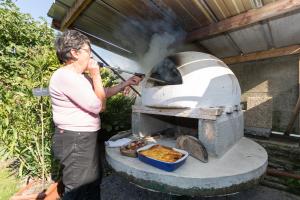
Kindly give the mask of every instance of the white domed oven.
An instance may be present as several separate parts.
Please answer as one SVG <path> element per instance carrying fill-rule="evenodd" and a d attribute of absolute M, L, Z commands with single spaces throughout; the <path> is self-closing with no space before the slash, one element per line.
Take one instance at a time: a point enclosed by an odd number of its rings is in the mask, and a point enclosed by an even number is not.
<path fill-rule="evenodd" d="M 260 145 L 247 138 L 243 137 L 244 124 L 243 115 L 240 104 L 241 92 L 238 80 L 232 72 L 222 61 L 211 55 L 198 52 L 180 52 L 165 58 L 161 63 L 157 64 L 145 78 L 142 84 L 141 98 L 137 98 L 132 110 L 132 138 L 141 138 L 158 133 L 171 133 L 171 137 L 162 137 L 155 142 L 174 147 L 178 136 L 185 135 L 191 135 L 197 138 L 205 147 L 208 153 L 208 162 L 202 162 L 189 155 L 184 165 L 172 172 L 167 172 L 141 162 L 137 159 L 121 156 L 118 149 L 106 148 L 106 158 L 111 167 L 132 182 L 144 188 L 182 195 L 197 196 L 206 196 L 223 195 L 240 191 L 258 183 L 265 171 L 267 166 L 267 153 Z"/>
<path fill-rule="evenodd" d="M 243 115 L 240 104 L 241 94 L 241 90 L 237 79 L 233 73 L 222 61 L 211 55 L 199 52 L 183 52 L 169 56 L 153 68 L 149 75 L 150 78 L 145 80 L 142 86 L 142 94 L 141 101 L 137 101 L 133 109 L 133 118 L 132 125 L 133 133 L 142 136 L 153 133 L 166 128 L 175 128 L 178 135 L 185 126 L 192 126 L 188 124 L 195 124 L 192 128 L 198 130 L 196 134 L 194 133 L 205 146 L 211 156 L 221 156 L 234 144 L 243 136 Z M 187 120 L 187 124 L 182 124 L 183 127 L 178 127 L 178 123 L 171 123 L 170 120 L 165 120 L 149 114 L 152 114 L 195 119 L 196 120 Z"/>
<path fill-rule="evenodd" d="M 182 52 L 168 57 L 152 69 L 150 77 L 165 81 L 166 83 L 147 81 L 142 90 L 142 104 L 146 106 L 157 107 L 198 108 L 222 107 L 233 108 L 240 105 L 241 90 L 237 79 L 233 73 L 222 61 L 211 55 L 198 52 Z"/>

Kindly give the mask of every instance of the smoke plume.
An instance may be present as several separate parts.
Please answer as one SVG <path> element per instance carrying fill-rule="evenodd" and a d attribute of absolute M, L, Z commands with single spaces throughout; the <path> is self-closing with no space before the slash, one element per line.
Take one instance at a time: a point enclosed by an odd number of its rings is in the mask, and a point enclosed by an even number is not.
<path fill-rule="evenodd" d="M 137 54 L 135 59 L 143 69 L 147 73 L 157 64 L 161 62 L 165 57 L 173 53 L 180 45 L 184 39 L 186 35 L 185 31 L 179 26 L 174 23 L 174 19 L 168 18 L 166 17 L 162 19 L 149 20 L 137 19 L 130 19 L 123 23 L 122 23 L 120 31 L 114 34 L 115 37 L 120 39 L 123 45 L 131 48 Z M 165 11 L 170 13 L 169 16 L 174 16 L 171 10 Z"/>

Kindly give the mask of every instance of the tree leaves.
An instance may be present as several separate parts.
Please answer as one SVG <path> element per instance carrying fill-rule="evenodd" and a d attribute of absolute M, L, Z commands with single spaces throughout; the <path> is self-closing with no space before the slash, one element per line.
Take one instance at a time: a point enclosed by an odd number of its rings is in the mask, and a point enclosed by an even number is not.
<path fill-rule="evenodd" d="M 36 22 L 28 15 L 20 13 L 18 8 L 10 1 L 1 1 L 0 4 L 0 120 L 0 146 L 4 148 L 5 156 L 12 158 L 17 159 L 19 175 L 23 176 L 27 174 L 31 176 L 41 176 L 41 156 L 42 152 L 41 143 L 42 137 L 41 130 L 40 109 L 39 104 L 43 103 L 45 109 L 44 114 L 45 143 L 46 147 L 44 152 L 46 156 L 45 160 L 48 173 L 50 170 L 51 157 L 50 152 L 50 140 L 52 131 L 51 110 L 50 98 L 45 97 L 42 102 L 39 98 L 33 97 L 32 92 L 33 88 L 42 86 L 47 87 L 51 75 L 55 69 L 57 69 L 59 64 L 53 47 L 54 35 L 53 30 L 44 23 Z"/>
<path fill-rule="evenodd" d="M 52 73 L 60 66 L 53 47 L 54 35 L 53 30 L 46 25 L 48 24 L 34 21 L 29 15 L 20 13 L 19 9 L 9 0 L 0 1 L 0 142 L 1 156 L 17 159 L 19 176 L 23 176 L 27 175 L 40 177 L 42 173 L 41 163 L 42 155 L 42 151 L 41 117 L 40 105 L 42 102 L 44 108 L 43 117 L 45 139 L 44 137 L 45 147 L 44 152 L 45 156 L 46 174 L 50 172 L 52 160 L 50 149 L 53 130 L 50 97 L 37 98 L 32 95 L 32 89 L 36 87 L 47 87 Z M 111 135 L 120 130 L 130 129 L 132 99 L 119 94 L 108 99 L 106 112 L 101 114 L 102 127 L 106 133 Z M 102 79 L 105 87 L 110 87 L 118 82 L 117 78 L 107 69 L 102 69 L 101 72 Z"/>

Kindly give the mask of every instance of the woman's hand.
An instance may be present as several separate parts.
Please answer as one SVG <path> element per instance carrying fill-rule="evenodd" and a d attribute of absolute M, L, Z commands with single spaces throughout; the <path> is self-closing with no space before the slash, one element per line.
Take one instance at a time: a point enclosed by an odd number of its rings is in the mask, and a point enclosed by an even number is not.
<path fill-rule="evenodd" d="M 92 76 L 100 74 L 100 68 L 98 64 L 95 60 L 91 58 L 89 61 L 87 68 L 87 69 L 91 75 Z"/>
<path fill-rule="evenodd" d="M 102 81 L 100 74 L 100 70 L 98 65 L 96 61 L 93 59 L 91 57 L 88 63 L 87 70 L 88 70 L 91 77 L 94 91 L 99 100 L 101 101 L 102 105 L 100 112 L 102 112 L 105 110 L 106 100 L 106 94 L 103 86 Z"/>
<path fill-rule="evenodd" d="M 131 89 L 129 86 L 132 85 L 137 85 L 141 82 L 143 78 L 142 78 L 138 76 L 134 76 L 128 79 L 128 80 L 124 82 L 124 86 L 125 86 L 123 90 L 123 94 L 126 95 L 128 95 Z"/>
<path fill-rule="evenodd" d="M 141 77 L 137 76 L 133 76 L 126 81 L 125 82 L 125 88 L 127 86 L 134 85 L 138 85 L 142 79 Z"/>

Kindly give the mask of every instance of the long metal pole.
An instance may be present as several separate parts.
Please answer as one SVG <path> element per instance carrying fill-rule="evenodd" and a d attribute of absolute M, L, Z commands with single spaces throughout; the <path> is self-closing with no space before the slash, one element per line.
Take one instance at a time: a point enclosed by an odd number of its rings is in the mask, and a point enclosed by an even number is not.
<path fill-rule="evenodd" d="M 97 56 L 103 63 L 104 64 L 107 66 L 109 66 L 107 62 L 99 55 L 92 49 L 91 50 L 95 56 Z M 121 80 L 126 81 L 115 69 L 111 68 L 108 69 L 111 69 Z M 130 85 L 129 87 L 138 95 L 141 96 L 141 95 L 135 88 Z"/>
<path fill-rule="evenodd" d="M 87 35 L 93 37 L 98 40 L 100 40 L 100 38 L 97 37 L 84 31 L 74 27 L 73 29 L 74 29 L 80 32 L 85 35 Z M 94 54 L 106 65 L 109 66 L 107 62 L 99 55 L 92 49 L 91 49 Z M 111 68 L 110 68 L 113 72 L 114 73 L 123 81 L 126 81 L 117 71 Z M 130 86 L 129 86 L 138 96 L 142 96 L 141 95 L 134 87 Z M 131 53 L 131 52 L 124 49 L 118 46 L 115 46 L 114 44 L 114 46 L 119 48 L 130 53 Z M 101 41 L 105 41 L 103 40 L 101 38 Z"/>
<path fill-rule="evenodd" d="M 43 98 L 42 95 L 40 100 L 41 102 L 41 120 L 42 136 L 42 184 L 44 190 L 45 187 L 45 158 L 44 153 L 45 149 L 44 138 L 44 130 L 43 115 Z"/>
<path fill-rule="evenodd" d="M 119 68 L 106 65 L 104 65 L 103 64 L 103 63 L 98 62 L 98 65 L 101 66 L 102 66 L 109 69 L 114 70 L 118 72 L 122 72 L 130 74 L 141 77 L 145 77 L 145 74 L 141 73 L 132 72 L 127 70 L 124 70 Z M 159 82 L 163 84 L 168 84 L 167 82 L 162 80 L 150 77 L 147 77 L 148 80 L 156 82 Z"/>

